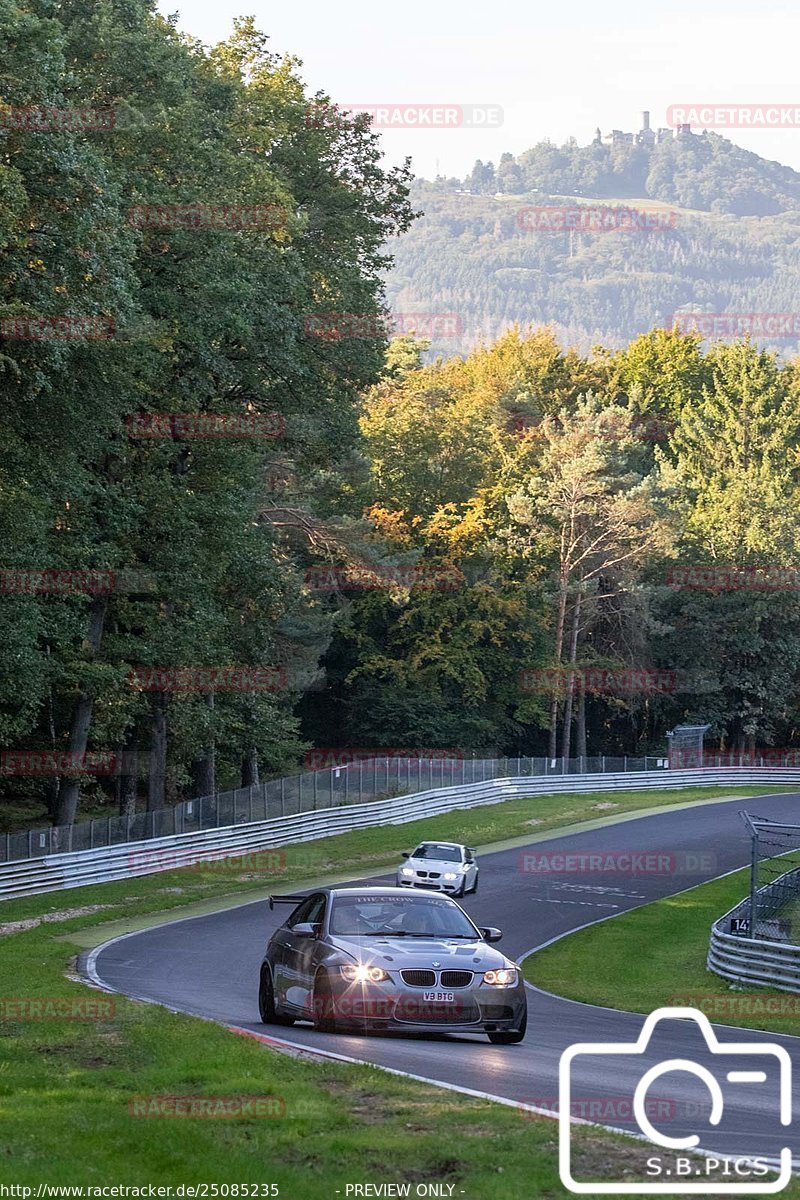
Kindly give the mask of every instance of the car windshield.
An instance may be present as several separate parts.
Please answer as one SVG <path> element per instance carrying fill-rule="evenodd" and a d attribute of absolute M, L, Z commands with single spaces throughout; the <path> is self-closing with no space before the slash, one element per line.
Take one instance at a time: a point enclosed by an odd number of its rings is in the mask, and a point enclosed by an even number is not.
<path fill-rule="evenodd" d="M 411 857 L 422 859 L 430 859 L 439 861 L 456 862 L 462 862 L 462 857 L 461 848 L 457 846 L 431 843 L 426 843 L 419 846 L 413 853 Z"/>
<path fill-rule="evenodd" d="M 433 896 L 371 896 L 367 894 L 334 897 L 330 927 L 333 935 L 354 936 L 432 937 L 440 939 L 455 938 L 477 939 L 479 935 L 465 914 L 450 899 Z"/>

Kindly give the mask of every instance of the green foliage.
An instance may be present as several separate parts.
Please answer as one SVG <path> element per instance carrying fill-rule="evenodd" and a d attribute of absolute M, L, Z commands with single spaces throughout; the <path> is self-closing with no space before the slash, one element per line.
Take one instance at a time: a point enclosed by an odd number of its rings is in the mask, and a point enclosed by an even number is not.
<path fill-rule="evenodd" d="M 142 590 L 116 590 L 103 602 L 86 596 L 0 596 L 0 745 L 28 748 L 138 750 L 144 755 L 151 807 L 192 791 L 192 774 L 216 761 L 217 787 L 238 783 L 247 757 L 268 773 L 288 770 L 302 748 L 292 707 L 318 652 L 321 630 L 302 587 L 302 557 L 280 542 L 264 515 L 275 442 L 260 438 L 195 438 L 174 426 L 163 437 L 136 437 L 129 422 L 141 414 L 205 414 L 274 419 L 285 428 L 279 449 L 297 475 L 314 475 L 356 439 L 356 399 L 383 369 L 382 344 L 377 338 L 326 342 L 310 335 L 307 319 L 317 311 L 380 312 L 385 240 L 409 224 L 405 168 L 383 171 L 377 140 L 361 120 L 313 128 L 295 60 L 274 56 L 250 20 L 237 22 L 231 40 L 209 51 L 182 37 L 143 0 L 119 8 L 79 3 L 57 10 L 47 3 L 27 11 L 6 1 L 3 16 L 3 105 L 88 106 L 117 115 L 110 129 L 37 133 L 2 125 L 0 314 L 107 314 L 117 335 L 106 341 L 3 341 L 0 375 L 4 453 L 0 471 L 0 518 L 6 568 L 102 568 L 151 580 Z M 202 693 L 137 691 L 128 681 L 131 667 L 287 665 L 286 686 L 274 693 Z M 281 217 L 265 227 L 140 226 L 128 219 L 131 205 L 266 205 Z M 63 779 L 57 799 L 48 791 L 48 804 L 60 822 L 73 819 L 80 790 Z M 44 795 L 42 783 L 3 779 L 9 794 Z M 157 743 L 162 714 L 166 719 L 166 743 Z"/>

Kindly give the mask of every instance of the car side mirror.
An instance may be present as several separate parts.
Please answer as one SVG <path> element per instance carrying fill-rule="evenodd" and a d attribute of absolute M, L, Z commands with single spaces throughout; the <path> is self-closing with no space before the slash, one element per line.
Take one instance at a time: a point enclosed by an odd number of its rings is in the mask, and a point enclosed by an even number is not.
<path fill-rule="evenodd" d="M 502 932 L 499 928 L 493 927 L 488 927 L 480 929 L 481 936 L 483 940 L 489 943 L 494 942 L 498 942 L 503 936 Z"/>
<path fill-rule="evenodd" d="M 294 936 L 301 937 L 317 937 L 318 926 L 310 922 L 300 922 L 293 926 L 291 931 Z"/>
<path fill-rule="evenodd" d="M 402 852 L 401 858 L 407 859 L 411 857 L 410 852 Z"/>

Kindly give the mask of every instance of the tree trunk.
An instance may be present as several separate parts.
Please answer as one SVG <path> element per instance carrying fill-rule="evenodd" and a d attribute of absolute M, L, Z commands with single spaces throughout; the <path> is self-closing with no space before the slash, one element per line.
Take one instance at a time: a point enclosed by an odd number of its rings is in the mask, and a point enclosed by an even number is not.
<path fill-rule="evenodd" d="M 215 758 L 213 747 L 202 758 L 195 760 L 192 766 L 192 775 L 193 797 L 197 798 L 214 795 L 215 790 Z"/>
<path fill-rule="evenodd" d="M 193 764 L 192 775 L 195 797 L 201 797 L 213 795 L 216 789 L 215 772 L 215 738 L 212 730 L 208 743 L 205 754 Z M 214 707 L 214 695 L 211 691 L 207 697 L 207 705 L 213 715 Z"/>
<path fill-rule="evenodd" d="M 134 729 L 128 736 L 122 748 L 121 757 L 121 768 L 119 776 L 119 812 L 121 816 L 130 817 L 135 816 L 138 788 L 139 766 L 139 736 L 138 729 Z"/>
<path fill-rule="evenodd" d="M 149 759 L 149 770 L 147 812 L 162 809 L 165 803 L 166 768 L 168 737 L 166 710 L 166 702 L 164 693 L 154 693 L 151 700 L 151 745 Z"/>
<path fill-rule="evenodd" d="M 85 755 L 93 711 L 94 696 L 89 690 L 83 690 L 73 708 L 67 750 L 79 756 Z M 80 775 L 73 778 L 61 777 L 56 807 L 55 825 L 70 825 L 74 823 L 80 795 Z M 88 631 L 84 646 L 88 659 L 94 659 L 100 647 L 108 602 L 107 596 L 97 596 L 90 605 Z"/>
<path fill-rule="evenodd" d="M 561 666 L 567 597 L 568 578 L 562 572 L 559 585 L 559 603 L 555 636 L 554 658 L 556 667 Z M 549 739 L 549 756 L 552 760 L 556 757 L 557 743 L 557 730 L 559 701 L 558 690 L 556 686 L 551 703 Z"/>
<path fill-rule="evenodd" d="M 255 748 L 250 748 L 244 755 L 242 759 L 241 778 L 241 787 L 255 786 L 259 786 L 259 768 L 258 755 Z"/>
<path fill-rule="evenodd" d="M 587 756 L 586 715 L 586 704 L 585 675 L 581 674 L 579 682 L 576 734 L 577 742 L 576 752 L 579 757 L 585 760 Z"/>
<path fill-rule="evenodd" d="M 573 699 L 574 691 L 574 667 L 577 657 L 578 636 L 581 605 L 581 592 L 577 591 L 573 609 L 570 642 L 569 665 L 563 722 L 562 739 L 562 757 L 565 761 L 570 758 L 572 724 Z"/>

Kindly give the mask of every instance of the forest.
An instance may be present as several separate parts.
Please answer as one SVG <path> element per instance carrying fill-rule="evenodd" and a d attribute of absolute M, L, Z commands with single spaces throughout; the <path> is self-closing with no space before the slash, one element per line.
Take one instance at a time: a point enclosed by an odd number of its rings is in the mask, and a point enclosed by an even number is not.
<path fill-rule="evenodd" d="M 769 289 L 767 256 L 722 230 L 678 231 L 686 245 L 649 242 L 646 327 L 625 341 L 565 339 L 512 280 L 520 269 L 544 290 L 567 287 L 548 251 L 521 269 L 503 238 L 484 236 L 490 209 L 436 219 L 436 200 L 422 218 L 409 166 L 387 168 L 365 117 L 314 123 L 295 59 L 275 54 L 250 20 L 238 21 L 231 39 L 208 50 L 138 0 L 110 8 L 77 3 L 40 16 L 2 0 L 2 52 L 7 72 L 0 130 L 0 287 L 0 828 L 146 809 L 296 771 L 314 747 L 437 748 L 469 755 L 663 752 L 665 731 L 684 719 L 710 723 L 709 743 L 724 749 L 790 745 L 797 734 L 800 616 L 797 593 L 800 365 L 744 338 L 707 344 L 655 317 L 682 299 L 663 283 L 678 262 L 714 293 L 712 265 L 745 288 L 758 271 Z M 413 237 L 432 238 L 469 272 L 469 246 L 506 279 L 508 329 L 453 357 L 410 332 L 392 338 L 390 317 Z M 600 251 L 585 245 L 573 255 L 572 329 L 589 305 L 593 329 L 626 322 L 617 294 L 592 287 L 588 264 Z M 429 276 L 414 268 L 414 286 L 428 313 L 441 309 L 434 255 Z M 616 268 L 627 289 L 633 273 L 618 236 Z M 456 290 L 480 306 L 479 289 L 466 274 Z M 789 214 L 784 230 L 783 264 L 794 262 Z M 465 202 L 442 188 L 441 205 Z"/>

